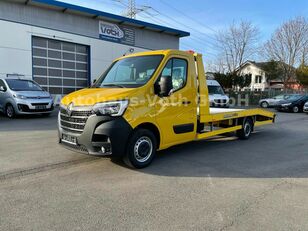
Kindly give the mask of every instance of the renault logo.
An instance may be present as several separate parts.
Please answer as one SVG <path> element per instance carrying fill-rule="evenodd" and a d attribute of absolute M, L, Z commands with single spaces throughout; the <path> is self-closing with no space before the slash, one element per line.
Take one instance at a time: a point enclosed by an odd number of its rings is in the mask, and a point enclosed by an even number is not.
<path fill-rule="evenodd" d="M 67 109 L 66 110 L 68 115 L 71 116 L 72 115 L 73 103 L 70 103 L 67 107 Z"/>

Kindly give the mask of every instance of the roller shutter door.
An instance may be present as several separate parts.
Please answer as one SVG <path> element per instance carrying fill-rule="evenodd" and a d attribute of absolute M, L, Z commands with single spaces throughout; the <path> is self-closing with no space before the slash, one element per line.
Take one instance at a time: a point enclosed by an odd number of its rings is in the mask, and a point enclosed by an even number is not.
<path fill-rule="evenodd" d="M 40 84 L 45 89 L 52 94 L 60 94 L 64 95 L 69 93 L 89 86 L 89 48 L 88 46 L 72 43 L 56 40 L 37 37 L 32 37 L 32 52 L 33 74 L 33 80 Z"/>

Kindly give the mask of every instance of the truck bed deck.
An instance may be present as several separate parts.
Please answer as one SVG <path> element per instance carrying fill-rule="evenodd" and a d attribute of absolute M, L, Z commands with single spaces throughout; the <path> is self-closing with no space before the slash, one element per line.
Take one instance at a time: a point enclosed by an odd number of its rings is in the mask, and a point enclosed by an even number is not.
<path fill-rule="evenodd" d="M 275 113 L 262 109 L 257 108 L 251 109 L 242 109 L 222 108 L 209 108 L 210 113 L 208 115 L 200 116 L 200 122 L 210 125 L 211 124 L 218 124 L 224 121 L 233 121 L 242 118 L 249 117 L 253 118 L 254 122 L 254 126 L 258 126 L 268 124 L 272 124 L 275 119 Z M 221 128 L 217 130 L 214 130 L 197 134 L 196 139 L 203 139 L 217 135 L 238 130 L 242 128 L 242 125 L 238 124 L 239 125 L 232 126 L 225 128 Z"/>
<path fill-rule="evenodd" d="M 201 121 L 204 122 L 211 122 L 220 121 L 226 119 L 232 119 L 250 116 L 259 116 L 266 117 L 268 121 L 269 120 L 273 120 L 275 117 L 275 113 L 274 113 L 270 111 L 258 108 L 247 109 L 243 109 L 223 108 L 210 108 L 210 112 L 209 115 L 201 117 Z"/>
<path fill-rule="evenodd" d="M 241 109 L 225 108 L 210 108 L 210 114 L 225 113 L 229 112 L 233 112 L 242 111 L 246 109 Z"/>

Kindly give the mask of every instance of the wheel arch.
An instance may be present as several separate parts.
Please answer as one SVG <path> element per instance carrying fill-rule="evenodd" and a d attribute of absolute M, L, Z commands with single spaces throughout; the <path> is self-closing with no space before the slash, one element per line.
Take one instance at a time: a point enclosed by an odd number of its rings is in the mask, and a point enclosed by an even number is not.
<path fill-rule="evenodd" d="M 161 136 L 161 134 L 158 128 L 155 124 L 148 122 L 144 122 L 146 123 L 142 123 L 135 127 L 134 130 L 141 128 L 146 129 L 152 132 L 155 136 L 157 140 L 157 150 L 160 146 Z"/>
<path fill-rule="evenodd" d="M 254 125 L 256 121 L 256 116 L 246 116 L 248 117 L 243 117 L 239 118 L 238 123 L 238 124 L 243 125 L 246 120 L 248 119 L 252 121 L 252 127 L 253 125 L 252 129 L 254 130 Z"/>

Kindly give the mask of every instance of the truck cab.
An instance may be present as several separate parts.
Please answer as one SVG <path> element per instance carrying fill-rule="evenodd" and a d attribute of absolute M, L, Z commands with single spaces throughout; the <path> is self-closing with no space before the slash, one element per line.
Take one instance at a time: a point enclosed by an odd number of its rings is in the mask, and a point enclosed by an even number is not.
<path fill-rule="evenodd" d="M 116 59 L 108 69 L 97 80 L 91 87 L 70 94 L 64 97 L 61 102 L 58 122 L 59 132 L 59 142 L 68 148 L 94 155 L 109 155 L 123 158 L 124 162 L 132 167 L 141 168 L 148 166 L 152 161 L 157 150 L 161 150 L 179 144 L 206 138 L 235 130 L 240 138 L 248 139 L 255 126 L 274 122 L 275 117 L 273 113 L 260 109 L 245 110 L 241 109 L 209 109 L 209 98 L 201 55 L 193 52 L 187 52 L 176 50 L 160 50 L 133 54 Z"/>

